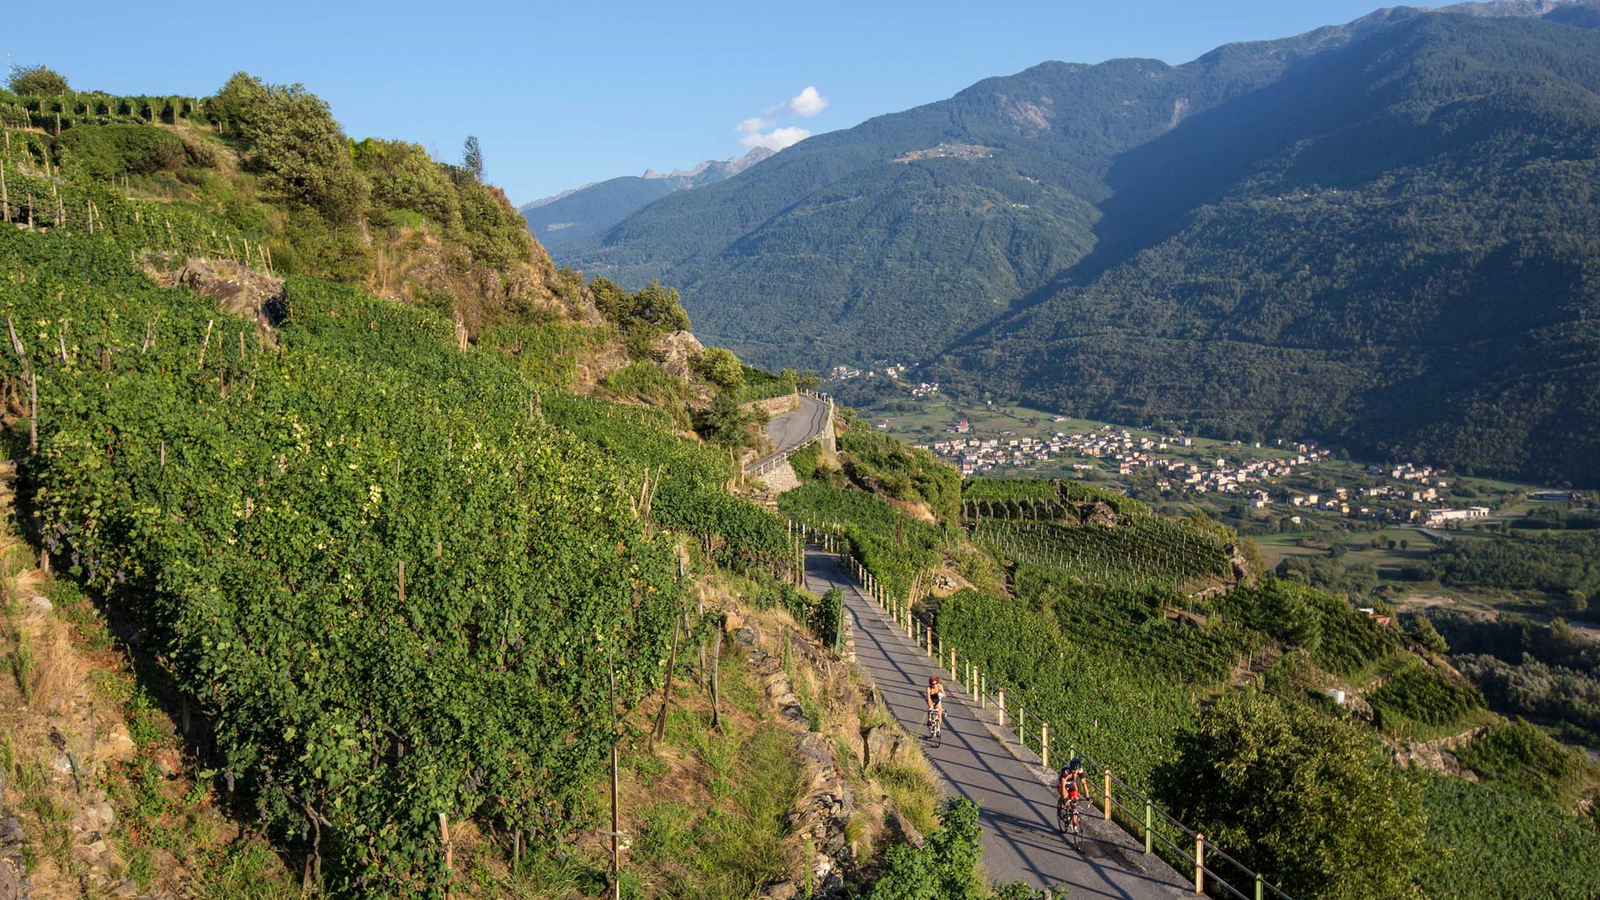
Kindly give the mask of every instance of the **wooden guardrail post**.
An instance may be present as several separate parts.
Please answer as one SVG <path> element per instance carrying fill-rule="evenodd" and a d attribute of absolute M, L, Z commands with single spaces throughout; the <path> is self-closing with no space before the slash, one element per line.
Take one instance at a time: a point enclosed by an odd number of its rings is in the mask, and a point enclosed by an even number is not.
<path fill-rule="evenodd" d="M 1254 887 L 1255 885 L 1254 896 L 1255 900 L 1263 900 L 1264 888 L 1264 880 L 1260 873 L 1254 874 Z"/>
<path fill-rule="evenodd" d="M 1144 827 L 1144 841 L 1145 847 L 1144 851 L 1147 855 L 1153 851 L 1153 803 L 1147 798 L 1145 804 Z"/>
<path fill-rule="evenodd" d="M 997 690 L 997 709 L 998 707 L 997 721 L 998 725 L 1003 728 L 1006 724 L 1006 712 L 1005 695 L 1003 687 Z"/>
<path fill-rule="evenodd" d="M 1197 833 L 1195 849 L 1195 894 L 1202 894 L 1204 881 L 1204 836 Z"/>
<path fill-rule="evenodd" d="M 1104 816 L 1106 820 L 1110 821 L 1112 813 L 1112 772 L 1108 767 L 1103 770 L 1104 778 L 1104 793 L 1103 797 L 1104 807 Z"/>
<path fill-rule="evenodd" d="M 1041 744 L 1040 753 L 1043 767 L 1047 769 L 1050 767 L 1049 756 L 1049 732 L 1048 723 L 1041 721 Z"/>

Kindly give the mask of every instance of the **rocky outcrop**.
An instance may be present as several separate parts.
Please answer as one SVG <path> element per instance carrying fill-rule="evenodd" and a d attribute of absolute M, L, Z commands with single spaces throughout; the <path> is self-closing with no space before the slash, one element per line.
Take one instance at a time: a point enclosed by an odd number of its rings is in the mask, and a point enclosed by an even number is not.
<path fill-rule="evenodd" d="M 1246 584 L 1254 583 L 1255 575 L 1240 546 L 1229 542 L 1224 548 L 1224 552 L 1228 554 L 1232 577 L 1235 583 Z"/>
<path fill-rule="evenodd" d="M 704 346 L 691 332 L 679 330 L 657 337 L 651 343 L 651 355 L 668 374 L 687 381 L 692 379 L 692 363 L 704 353 Z"/>
<path fill-rule="evenodd" d="M 287 311 L 284 301 L 284 280 L 246 267 L 234 261 L 191 257 L 182 258 L 162 253 L 147 253 L 144 258 L 145 271 L 162 286 L 184 286 L 197 293 L 214 299 L 223 310 L 254 321 L 264 330 L 272 329 L 285 318 Z"/>
<path fill-rule="evenodd" d="M 27 835 L 16 818 L 0 818 L 0 900 L 27 900 L 33 888 L 27 876 L 24 863 L 23 845 Z M 3 796 L 3 773 L 0 773 L 0 796 Z"/>
<path fill-rule="evenodd" d="M 1120 524 L 1120 518 L 1114 509 L 1108 504 L 1102 501 L 1094 501 L 1083 506 L 1079 512 L 1080 521 L 1085 525 L 1100 525 L 1110 527 L 1115 527 Z"/>
<path fill-rule="evenodd" d="M 1427 769 L 1477 782 L 1479 777 L 1470 769 L 1463 767 L 1458 760 L 1450 751 L 1469 744 L 1487 731 L 1487 726 L 1479 726 L 1461 734 L 1426 742 L 1401 742 L 1391 745 L 1391 753 L 1397 765 L 1403 768 Z"/>
<path fill-rule="evenodd" d="M 846 836 L 846 826 L 857 809 L 856 799 L 827 736 L 811 730 L 811 723 L 781 662 L 759 646 L 761 636 L 736 614 L 728 614 L 723 625 L 736 645 L 743 648 L 752 673 L 770 701 L 776 706 L 783 725 L 797 733 L 796 750 L 802 762 L 802 780 L 806 790 L 786 819 L 794 834 L 804 836 L 811 855 L 806 861 L 810 897 L 820 900 L 845 897 L 847 879 L 859 863 Z M 827 665 L 827 654 L 796 635 L 787 635 L 789 651 L 809 665 Z M 786 880 L 768 885 L 762 895 L 769 900 L 784 900 L 803 894 L 801 886 Z"/>

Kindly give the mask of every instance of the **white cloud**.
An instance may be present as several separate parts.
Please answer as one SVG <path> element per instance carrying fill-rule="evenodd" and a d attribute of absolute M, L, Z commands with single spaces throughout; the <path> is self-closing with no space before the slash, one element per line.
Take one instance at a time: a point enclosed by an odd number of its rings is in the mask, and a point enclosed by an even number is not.
<path fill-rule="evenodd" d="M 785 103 L 783 108 L 792 114 L 802 117 L 812 117 L 823 111 L 827 104 L 827 99 L 819 94 L 815 86 L 808 86 L 802 92 Z"/>
<path fill-rule="evenodd" d="M 752 117 L 742 121 L 735 126 L 735 131 L 742 136 L 749 136 L 757 133 L 773 124 L 760 117 Z"/>
<path fill-rule="evenodd" d="M 734 130 L 740 137 L 740 144 L 747 148 L 763 147 L 776 152 L 793 145 L 811 136 L 810 130 L 795 126 L 780 126 L 780 122 L 789 117 L 809 118 L 818 114 L 824 110 L 828 102 L 813 86 L 808 86 L 797 95 L 784 103 L 764 110 L 762 115 L 749 117 L 734 125 Z"/>
<path fill-rule="evenodd" d="M 739 143 L 748 148 L 763 147 L 776 152 L 793 145 L 809 137 L 810 131 L 797 127 L 782 127 L 763 133 L 756 131 L 744 134 Z M 745 123 L 740 123 L 742 128 Z"/>

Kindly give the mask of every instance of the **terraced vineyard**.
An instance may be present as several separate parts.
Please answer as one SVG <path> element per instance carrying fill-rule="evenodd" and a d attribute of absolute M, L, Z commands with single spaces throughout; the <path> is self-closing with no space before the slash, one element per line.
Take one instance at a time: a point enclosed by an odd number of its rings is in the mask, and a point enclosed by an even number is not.
<path fill-rule="evenodd" d="M 1170 588 L 1209 577 L 1222 577 L 1229 573 L 1229 556 L 1221 540 L 1175 522 L 1150 516 L 1122 526 L 1074 525 L 1060 522 L 981 518 L 971 525 L 973 540 L 1016 562 L 1062 570 L 1085 582 L 1128 589 L 1157 586 Z"/>

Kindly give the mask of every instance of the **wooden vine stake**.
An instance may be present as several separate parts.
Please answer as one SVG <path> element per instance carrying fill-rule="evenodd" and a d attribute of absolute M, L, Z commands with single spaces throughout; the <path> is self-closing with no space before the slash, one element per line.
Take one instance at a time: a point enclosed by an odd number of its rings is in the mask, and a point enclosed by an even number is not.
<path fill-rule="evenodd" d="M 608 667 L 608 700 L 612 717 L 611 752 L 610 756 L 611 770 L 611 853 L 612 857 L 611 878 L 613 900 L 621 900 L 620 881 L 620 842 L 619 819 L 618 760 L 615 703 L 615 678 L 614 667 Z"/>
<path fill-rule="evenodd" d="M 450 894 L 449 881 L 453 879 L 453 848 L 449 830 L 448 817 L 441 811 L 438 815 L 438 820 L 443 850 L 447 881 L 444 893 L 445 899 L 449 900 Z"/>
<path fill-rule="evenodd" d="M 652 751 L 655 742 L 663 739 L 672 695 L 673 679 L 681 631 L 681 620 L 675 620 L 673 642 L 669 657 L 665 680 L 662 704 L 657 719 L 650 744 Z"/>
<path fill-rule="evenodd" d="M 726 620 L 720 616 L 712 640 L 710 674 L 710 688 L 712 707 L 712 727 L 720 733 L 722 729 L 719 701 L 719 662 L 724 629 Z"/>

